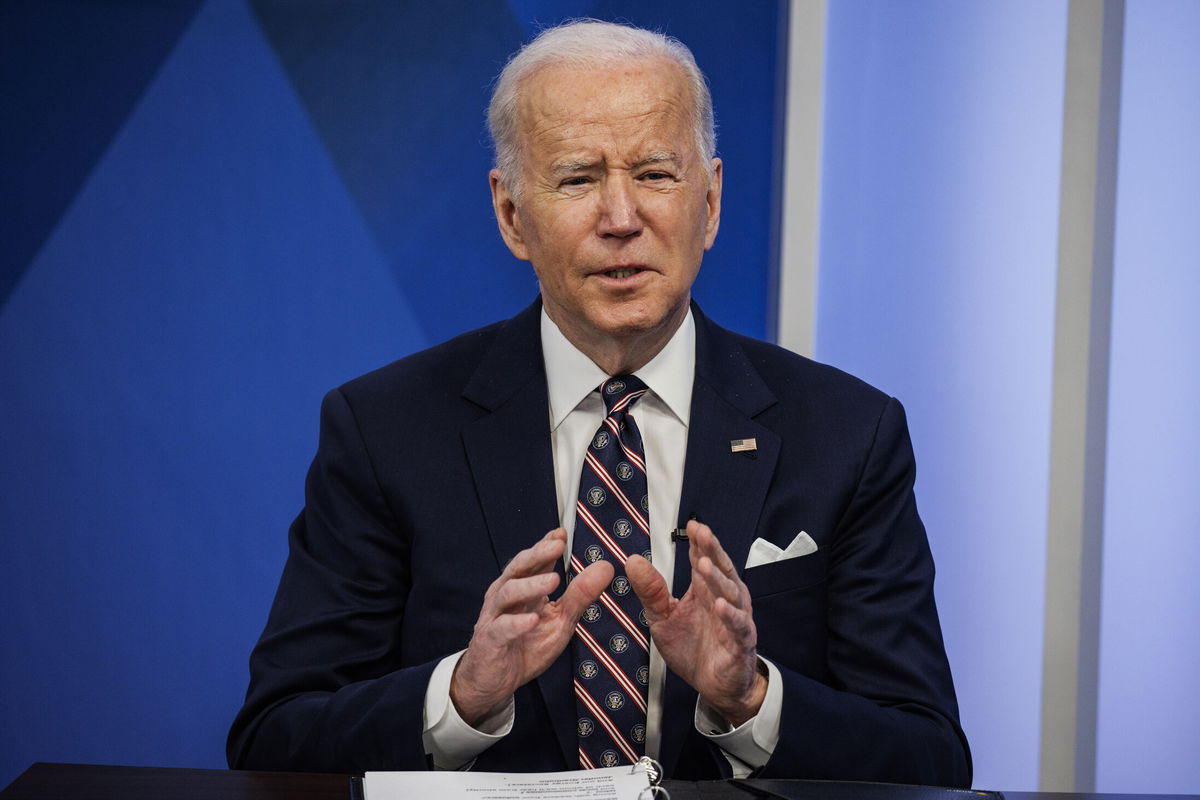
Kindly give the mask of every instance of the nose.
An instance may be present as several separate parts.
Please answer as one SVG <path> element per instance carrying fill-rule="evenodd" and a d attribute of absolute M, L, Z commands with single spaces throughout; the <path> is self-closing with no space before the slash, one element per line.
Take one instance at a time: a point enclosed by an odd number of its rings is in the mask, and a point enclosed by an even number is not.
<path fill-rule="evenodd" d="M 597 223 L 597 233 L 603 237 L 626 238 L 639 234 L 643 226 L 634 187 L 626 177 L 608 177 L 600 191 L 600 200 L 599 217 Z"/>

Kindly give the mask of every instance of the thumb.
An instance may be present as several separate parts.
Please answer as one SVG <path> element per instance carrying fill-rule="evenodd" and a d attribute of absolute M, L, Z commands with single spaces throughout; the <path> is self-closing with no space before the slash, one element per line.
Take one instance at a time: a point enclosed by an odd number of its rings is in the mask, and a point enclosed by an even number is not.
<path fill-rule="evenodd" d="M 614 573 L 613 566 L 604 559 L 590 565 L 572 579 L 558 602 L 564 613 L 565 617 L 573 623 L 582 614 L 585 607 L 596 600 L 613 579 Z"/>
<path fill-rule="evenodd" d="M 632 555 L 627 560 L 625 566 L 626 573 L 635 592 L 641 601 L 646 611 L 648 619 L 652 622 L 668 615 L 670 611 L 672 598 L 663 577 L 646 559 L 639 555 Z"/>

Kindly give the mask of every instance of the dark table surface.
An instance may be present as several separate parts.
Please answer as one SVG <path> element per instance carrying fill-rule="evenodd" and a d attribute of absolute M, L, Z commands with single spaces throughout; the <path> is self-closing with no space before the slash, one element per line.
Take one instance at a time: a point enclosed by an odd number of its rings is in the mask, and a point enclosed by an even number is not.
<path fill-rule="evenodd" d="M 35 763 L 0 793 L 5 800 L 59 798 L 66 800 L 105 800 L 109 798 L 195 800 L 348 800 L 351 775 L 294 773 Z M 763 788 L 786 789 L 789 795 L 808 800 L 919 800 L 938 797 L 970 799 L 996 795 L 988 792 L 954 792 L 878 784 L 841 784 L 811 781 L 750 782 Z M 723 781 L 702 782 L 665 781 L 673 800 L 749 800 L 754 796 L 745 789 Z M 1174 800 L 1200 800 L 1200 795 L 1155 795 L 1079 794 L 1031 792 L 1003 792 L 1004 800 L 1132 800 L 1156 797 Z"/>

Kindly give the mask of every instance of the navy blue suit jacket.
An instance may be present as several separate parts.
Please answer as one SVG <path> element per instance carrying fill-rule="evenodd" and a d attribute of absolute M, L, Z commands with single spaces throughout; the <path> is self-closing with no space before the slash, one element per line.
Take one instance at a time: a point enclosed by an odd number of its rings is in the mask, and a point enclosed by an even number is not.
<path fill-rule="evenodd" d="M 251 687 L 227 742 L 230 765 L 241 768 L 346 771 L 427 768 L 421 737 L 425 688 L 436 662 L 467 645 L 486 589 L 510 558 L 559 525 L 548 426 L 549 412 L 539 329 L 539 303 L 514 318 L 470 333 L 356 379 L 329 393 L 323 402 L 319 450 L 307 478 L 305 507 L 289 531 L 289 555 L 267 626 L 251 657 Z M 896 401 L 840 371 L 717 327 L 694 308 L 697 333 L 696 367 L 679 523 L 694 517 L 710 525 L 736 564 L 742 565 L 756 536 L 785 548 L 802 529 L 819 545 L 810 555 L 742 571 L 752 598 L 761 654 L 780 667 L 785 691 L 779 745 L 759 775 L 969 785 L 970 764 L 934 604 L 932 559 L 913 496 L 914 462 L 902 409 Z M 517 691 L 514 731 L 477 759 L 480 770 L 562 770 L 576 765 L 575 712 L 569 649 L 541 676 Z M 665 685 L 661 760 L 667 777 L 701 779 L 729 774 L 726 759 L 693 728 L 695 691 L 670 672 Z M 686 540 L 676 544 L 674 593 L 680 596 L 691 582 Z M 730 440 L 756 438 L 756 451 L 731 453 Z"/>

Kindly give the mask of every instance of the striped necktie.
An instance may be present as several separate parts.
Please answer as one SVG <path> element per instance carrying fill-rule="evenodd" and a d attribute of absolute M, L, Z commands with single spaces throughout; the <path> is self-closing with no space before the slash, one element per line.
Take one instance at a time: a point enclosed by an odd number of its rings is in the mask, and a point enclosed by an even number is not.
<path fill-rule="evenodd" d="M 636 763 L 645 750 L 647 689 L 649 674 L 649 633 L 644 611 L 626 576 L 624 566 L 627 556 L 638 553 L 650 559 L 648 498 L 643 443 L 630 408 L 647 391 L 644 383 L 634 376 L 615 376 L 599 387 L 608 413 L 586 451 L 579 489 L 569 573 L 572 577 L 600 558 L 612 562 L 616 575 L 599 599 L 587 608 L 578 623 L 572 641 L 580 766 L 586 769 Z"/>

